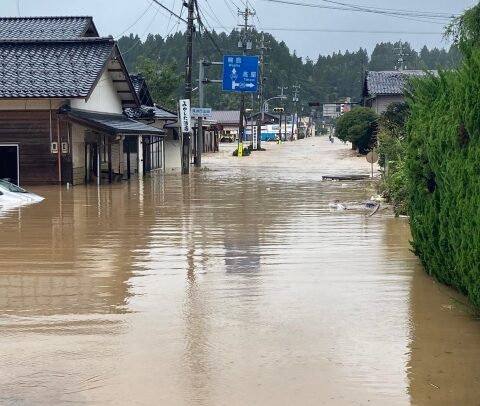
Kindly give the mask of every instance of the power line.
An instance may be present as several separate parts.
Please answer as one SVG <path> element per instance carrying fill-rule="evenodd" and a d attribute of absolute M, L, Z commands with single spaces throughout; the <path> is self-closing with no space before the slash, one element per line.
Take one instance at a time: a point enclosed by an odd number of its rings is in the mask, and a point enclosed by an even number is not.
<path fill-rule="evenodd" d="M 234 20 L 237 20 L 237 16 L 236 16 L 227 0 L 223 0 L 232 16 L 233 16 Z"/>
<path fill-rule="evenodd" d="M 152 6 L 153 5 L 153 1 L 150 1 L 149 5 L 147 7 L 142 13 L 135 21 L 119 34 L 114 37 L 116 39 L 117 39 L 123 35 L 134 26 L 142 19 Z"/>
<path fill-rule="evenodd" d="M 179 26 L 181 21 L 180 20 L 175 23 L 170 30 L 166 35 L 167 38 L 173 31 L 173 30 Z M 182 6 L 179 14 L 181 17 L 184 9 L 184 5 L 182 2 Z"/>
<path fill-rule="evenodd" d="M 223 56 L 223 53 L 221 49 L 216 42 L 206 27 L 201 17 L 201 12 L 199 9 L 197 0 L 194 0 L 194 4 L 197 11 L 197 16 L 199 25 L 202 27 L 212 43 L 220 55 Z"/>
<path fill-rule="evenodd" d="M 240 9 L 236 3 L 235 4 L 234 0 L 230 0 L 237 10 L 241 10 Z"/>
<path fill-rule="evenodd" d="M 121 56 L 123 57 L 125 55 L 130 52 L 140 44 L 142 43 L 142 39 L 150 28 L 153 23 L 155 20 L 159 12 L 159 9 L 157 9 L 152 19 L 138 39 L 130 48 L 123 52 L 121 52 Z M 156 0 L 152 0 L 154 1 Z"/>
<path fill-rule="evenodd" d="M 205 0 L 206 3 L 209 9 L 210 9 L 214 19 L 219 23 L 226 32 L 226 28 L 223 25 L 223 24 L 219 19 L 210 5 L 209 1 L 207 0 Z"/>
<path fill-rule="evenodd" d="M 172 16 L 170 13 L 167 25 L 165 32 L 168 32 L 169 30 L 172 18 Z M 175 4 L 175 0 L 172 0 L 172 4 L 171 8 L 173 9 Z"/>
<path fill-rule="evenodd" d="M 392 12 L 401 13 L 404 15 L 410 14 L 418 16 L 436 16 L 440 18 L 451 19 L 452 15 L 445 13 L 435 13 L 426 11 L 412 10 L 408 10 L 388 8 L 375 7 L 358 5 L 331 0 L 319 0 L 326 3 L 327 3 L 340 5 L 351 8 L 362 10 L 376 10 L 382 12 Z"/>
<path fill-rule="evenodd" d="M 364 30 L 346 29 L 342 30 L 336 29 L 309 28 L 300 28 L 278 27 L 265 27 L 261 30 L 266 32 L 273 31 L 301 32 L 315 32 L 338 33 L 355 33 L 378 34 L 394 34 L 417 35 L 442 35 L 444 32 L 426 31 L 407 31 L 397 30 L 399 31 L 391 30 Z M 215 26 L 211 28 L 223 28 Z M 227 27 L 226 28 L 232 29 L 234 28 Z"/>
<path fill-rule="evenodd" d="M 187 20 L 183 19 L 182 17 L 175 13 L 171 10 L 162 4 L 157 0 L 151 0 L 161 7 L 181 21 L 187 24 L 188 24 Z"/>
<path fill-rule="evenodd" d="M 288 0 L 264 0 L 264 1 L 283 4 L 290 5 L 314 8 L 348 11 L 360 12 L 376 14 L 385 15 L 396 18 L 420 22 L 444 25 L 446 23 L 440 23 L 432 20 L 436 19 L 439 20 L 447 20 L 456 16 L 447 17 L 443 17 L 432 15 L 428 15 L 424 13 L 416 13 L 418 14 L 400 12 L 375 10 L 370 8 L 362 8 L 349 6 L 345 7 L 321 5 L 319 4 L 305 3 Z M 431 20 L 422 20 L 419 18 L 427 18 Z"/>

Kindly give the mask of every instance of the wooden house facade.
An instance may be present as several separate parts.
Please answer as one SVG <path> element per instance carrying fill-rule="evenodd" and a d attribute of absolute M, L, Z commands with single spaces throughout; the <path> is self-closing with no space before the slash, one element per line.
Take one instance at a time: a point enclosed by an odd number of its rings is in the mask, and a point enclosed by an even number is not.
<path fill-rule="evenodd" d="M 124 152 L 124 141 L 129 140 L 141 152 L 135 155 L 137 172 L 142 174 L 144 167 L 143 156 L 145 140 L 155 140 L 160 146 L 165 134 L 162 130 L 130 118 L 124 114 L 125 109 L 140 106 L 140 101 L 135 91 L 115 41 L 110 37 L 99 37 L 91 17 L 32 17 L 28 18 L 0 18 L 0 54 L 2 58 L 0 69 L 0 178 L 9 178 L 18 184 L 36 184 L 69 183 L 74 185 L 92 181 L 112 181 L 130 176 L 131 154 Z M 163 153 L 160 151 L 157 166 L 163 165 Z"/>

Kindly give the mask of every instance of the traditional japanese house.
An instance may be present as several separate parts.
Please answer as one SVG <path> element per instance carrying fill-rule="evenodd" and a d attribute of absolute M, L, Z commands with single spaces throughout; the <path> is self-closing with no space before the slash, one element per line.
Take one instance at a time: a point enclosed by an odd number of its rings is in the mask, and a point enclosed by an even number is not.
<path fill-rule="evenodd" d="M 137 173 L 142 173 L 145 168 L 143 156 L 145 140 L 158 142 L 161 150 L 165 131 L 127 117 L 124 113 L 124 109 L 139 107 L 140 103 L 116 43 L 112 37 L 99 37 L 91 17 L 31 17 L 27 18 L 0 18 L 0 178 L 9 178 L 18 184 L 81 183 L 105 180 L 111 181 L 131 176 L 132 156 L 134 156 Z M 133 154 L 128 149 L 124 152 L 124 140 L 141 152 Z M 163 153 L 159 152 L 156 166 L 162 167 Z"/>

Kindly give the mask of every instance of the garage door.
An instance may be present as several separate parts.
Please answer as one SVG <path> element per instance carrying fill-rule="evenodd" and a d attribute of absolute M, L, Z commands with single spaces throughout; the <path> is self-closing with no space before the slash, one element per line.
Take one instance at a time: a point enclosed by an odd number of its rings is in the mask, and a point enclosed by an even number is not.
<path fill-rule="evenodd" d="M 10 179 L 10 181 L 18 185 L 19 181 L 19 176 L 18 172 L 19 168 L 18 155 L 18 145 L 6 144 L 0 144 L 0 179 Z"/>

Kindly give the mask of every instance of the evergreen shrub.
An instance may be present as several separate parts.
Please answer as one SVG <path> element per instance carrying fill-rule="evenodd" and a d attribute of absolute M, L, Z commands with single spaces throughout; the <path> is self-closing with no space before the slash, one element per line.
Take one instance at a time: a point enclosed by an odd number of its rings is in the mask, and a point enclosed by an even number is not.
<path fill-rule="evenodd" d="M 438 76 L 430 75 L 425 79 L 414 81 L 410 89 L 409 100 L 410 114 L 407 126 L 408 131 L 405 164 L 408 189 L 408 210 L 410 217 L 414 253 L 419 256 L 428 272 L 442 282 L 452 286 L 468 296 L 475 306 L 480 307 L 480 52 L 474 49 L 464 60 L 462 66 L 456 71 L 439 72 Z"/>

